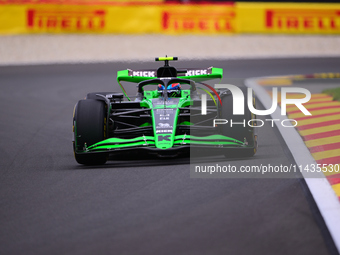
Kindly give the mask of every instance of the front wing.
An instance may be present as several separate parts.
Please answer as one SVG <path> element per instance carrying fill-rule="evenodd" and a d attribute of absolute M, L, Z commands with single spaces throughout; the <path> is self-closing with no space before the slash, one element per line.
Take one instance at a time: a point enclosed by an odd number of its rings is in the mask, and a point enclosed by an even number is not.
<path fill-rule="evenodd" d="M 141 150 L 148 150 L 156 153 L 158 152 L 162 154 L 169 153 L 190 148 L 207 148 L 211 149 L 215 151 L 217 150 L 222 151 L 233 149 L 237 150 L 242 149 L 253 149 L 253 147 L 232 138 L 221 135 L 212 135 L 203 137 L 199 137 L 190 135 L 178 135 L 174 137 L 174 143 L 172 148 L 166 149 L 162 149 L 156 148 L 155 143 L 155 137 L 151 136 L 143 136 L 130 139 L 112 138 L 106 139 L 88 147 L 85 147 L 83 151 L 76 151 L 77 154 L 105 153 L 111 153 L 128 151 Z"/>

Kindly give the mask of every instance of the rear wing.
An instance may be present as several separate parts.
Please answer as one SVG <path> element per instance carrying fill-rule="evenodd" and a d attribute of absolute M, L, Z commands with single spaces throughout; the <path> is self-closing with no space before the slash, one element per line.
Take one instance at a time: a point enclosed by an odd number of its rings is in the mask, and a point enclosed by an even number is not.
<path fill-rule="evenodd" d="M 223 69 L 221 68 L 210 67 L 205 69 L 194 68 L 182 69 L 176 69 L 177 77 L 179 77 L 195 81 L 196 82 L 201 82 L 214 79 L 222 79 L 223 75 Z M 157 70 L 153 69 L 136 70 L 126 69 L 127 70 L 117 71 L 117 80 L 126 98 L 131 101 L 121 83 L 121 81 L 136 83 L 140 83 L 140 82 L 152 79 L 157 78 Z"/>
<path fill-rule="evenodd" d="M 221 68 L 210 67 L 205 69 L 193 68 L 181 69 L 177 69 L 177 77 L 188 79 L 195 81 L 203 81 L 215 79 L 222 79 L 223 75 L 223 69 Z M 137 83 L 155 78 L 157 78 L 157 70 L 153 69 L 136 70 L 126 69 L 128 70 L 117 71 L 117 82 L 123 81 Z"/>

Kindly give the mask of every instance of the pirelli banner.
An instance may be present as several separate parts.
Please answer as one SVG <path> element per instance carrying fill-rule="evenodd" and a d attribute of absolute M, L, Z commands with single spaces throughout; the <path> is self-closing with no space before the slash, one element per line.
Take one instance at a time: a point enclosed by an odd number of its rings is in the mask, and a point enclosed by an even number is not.
<path fill-rule="evenodd" d="M 101 2 L 97 1 L 93 2 L 83 1 L 74 2 L 70 1 L 37 1 L 23 0 L 23 4 L 17 4 L 18 0 L 13 3 L 6 3 L 0 0 L 0 33 L 4 34 L 31 33 L 123 33 L 127 34 L 136 33 L 149 33 L 162 32 L 157 28 L 160 12 L 161 4 L 152 4 L 150 8 L 143 4 L 128 4 L 117 2 Z"/>
<path fill-rule="evenodd" d="M 244 33 L 278 33 L 313 34 L 340 34 L 340 4 L 336 4 L 260 3 L 198 4 L 165 4 L 160 0 L 146 3 L 142 0 L 132 2 L 104 0 L 100 1 L 82 0 L 0 0 L 0 34 L 47 33 L 107 33 L 130 34 L 155 33 L 172 34 L 221 34 Z"/>
<path fill-rule="evenodd" d="M 301 34 L 340 34 L 340 4 L 325 4 L 303 3 L 239 3 L 237 7 L 237 20 L 238 32 L 245 33 L 278 33 Z"/>

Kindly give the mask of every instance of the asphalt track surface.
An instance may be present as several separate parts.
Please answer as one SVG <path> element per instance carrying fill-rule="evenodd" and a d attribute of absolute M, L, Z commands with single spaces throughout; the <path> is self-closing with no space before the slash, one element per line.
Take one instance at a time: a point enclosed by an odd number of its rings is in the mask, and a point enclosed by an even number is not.
<path fill-rule="evenodd" d="M 137 156 L 120 158 L 100 167 L 85 167 L 77 164 L 73 157 L 71 142 L 72 114 L 74 104 L 89 92 L 119 90 L 115 80 L 116 71 L 128 68 L 142 68 L 157 67 L 157 64 L 109 63 L 105 64 L 88 64 L 0 67 L 0 115 L 1 119 L 0 138 L 0 254 L 338 254 L 303 179 L 190 179 L 189 158 L 165 159 Z M 208 67 L 215 66 L 224 68 L 225 83 L 229 78 L 244 78 L 257 76 L 339 71 L 340 58 L 318 59 L 297 59 L 205 61 L 179 63 L 175 66 Z M 260 147 L 255 157 L 247 160 L 233 160 L 229 162 L 237 166 L 273 162 L 284 164 L 294 163 L 291 156 L 277 130 L 269 127 L 259 131 Z M 128 93 L 135 93 L 135 87 L 131 86 Z"/>

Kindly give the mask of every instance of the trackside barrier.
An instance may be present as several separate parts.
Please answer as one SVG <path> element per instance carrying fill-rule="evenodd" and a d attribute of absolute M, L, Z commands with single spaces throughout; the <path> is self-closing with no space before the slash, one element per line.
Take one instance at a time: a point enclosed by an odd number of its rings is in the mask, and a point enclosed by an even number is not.
<path fill-rule="evenodd" d="M 142 34 L 146 33 L 169 34 L 223 34 L 246 33 L 260 33 L 273 34 L 277 33 L 300 34 L 340 34 L 340 4 L 275 3 L 247 3 L 205 4 L 166 4 L 159 0 L 141 0 L 131 3 L 123 1 L 98 0 L 94 1 L 88 0 L 0 0 L 0 34 L 60 33 L 91 33 Z"/>

